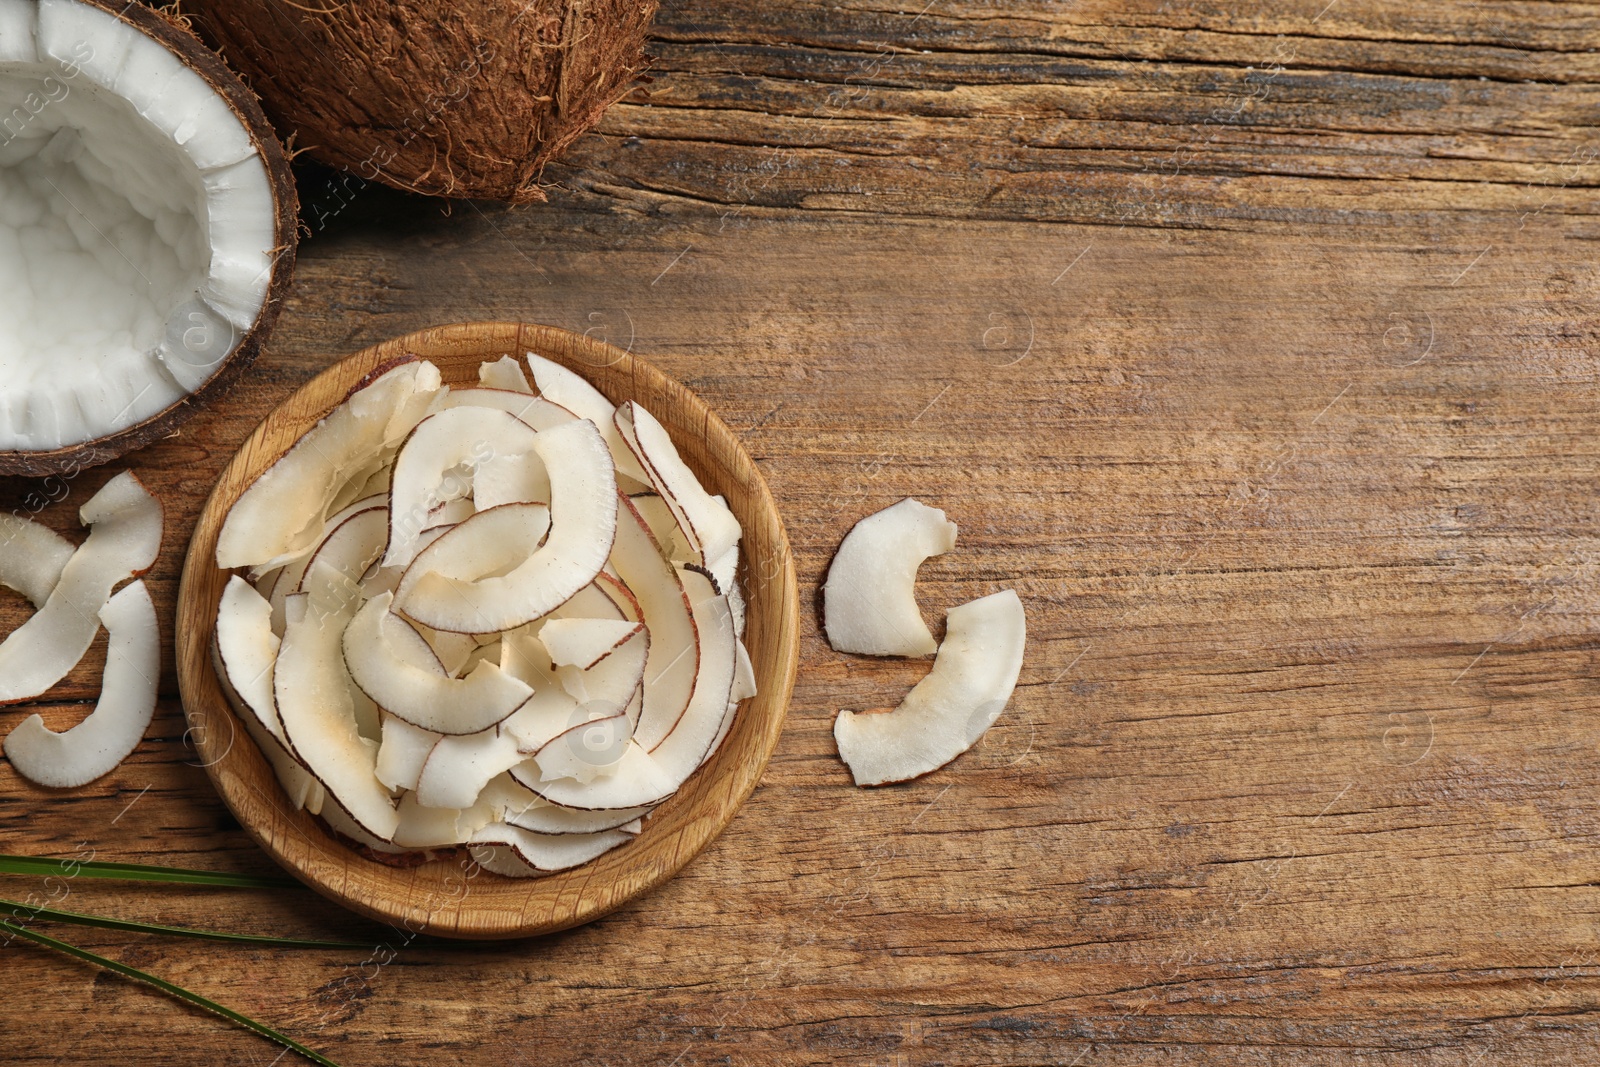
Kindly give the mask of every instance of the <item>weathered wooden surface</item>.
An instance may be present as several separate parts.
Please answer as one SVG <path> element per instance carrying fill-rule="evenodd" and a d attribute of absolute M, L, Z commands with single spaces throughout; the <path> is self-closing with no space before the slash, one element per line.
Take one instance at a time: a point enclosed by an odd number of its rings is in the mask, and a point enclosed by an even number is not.
<path fill-rule="evenodd" d="M 420 326 L 467 318 L 529 319 L 606 336 L 688 382 L 741 433 L 784 507 L 807 599 L 850 522 L 909 493 L 946 509 L 963 528 L 958 550 L 923 568 L 927 613 L 1010 584 L 1024 596 L 1033 636 L 1014 705 L 978 749 L 920 784 L 853 790 L 828 733 L 834 708 L 894 704 L 924 666 L 832 655 L 803 611 L 803 665 L 788 728 L 764 783 L 725 835 L 673 882 L 610 918 L 542 941 L 494 946 L 409 945 L 304 893 L 165 892 L 75 883 L 68 907 L 242 929 L 385 938 L 397 955 L 243 951 L 95 933 L 70 936 L 276 1022 L 342 1063 L 1341 1064 L 1589 1064 L 1600 1035 L 1600 780 L 1594 673 L 1600 573 L 1594 253 L 1600 6 L 1563 3 L 1195 2 L 743 4 L 688 0 L 661 13 L 656 83 L 572 152 L 549 207 L 511 212 L 326 184 L 305 189 L 310 237 L 280 330 L 248 385 L 134 463 L 173 511 L 155 591 L 169 613 L 188 524 L 223 463 L 261 414 L 337 355 Z M 171 701 L 133 760 L 80 794 L 44 797 L 0 766 L 0 830 L 9 849 L 266 871 L 194 766 Z M 0 1030 L 9 1062 L 252 1063 L 276 1054 L 252 1036 L 29 946 L 6 947 Z M 92 473 L 44 517 L 63 526 L 105 474 Z M 92 693 L 91 664 L 62 693 Z"/>

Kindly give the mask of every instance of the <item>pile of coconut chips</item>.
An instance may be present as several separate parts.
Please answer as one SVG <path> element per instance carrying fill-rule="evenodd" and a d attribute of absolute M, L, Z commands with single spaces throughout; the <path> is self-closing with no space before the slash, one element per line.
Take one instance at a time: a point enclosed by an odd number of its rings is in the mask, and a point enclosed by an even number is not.
<path fill-rule="evenodd" d="M 656 418 L 634 402 L 615 406 L 577 374 L 532 353 L 481 365 L 479 387 L 450 388 L 426 360 L 402 362 L 352 394 L 251 485 L 231 508 L 220 534 L 216 562 L 234 573 L 221 597 L 213 651 L 223 688 L 293 802 L 376 854 L 424 854 L 465 846 L 484 868 L 509 876 L 534 876 L 579 865 L 633 839 L 645 818 L 715 753 L 756 681 L 743 639 L 744 605 L 736 576 L 741 528 L 723 498 L 707 493 Z"/>

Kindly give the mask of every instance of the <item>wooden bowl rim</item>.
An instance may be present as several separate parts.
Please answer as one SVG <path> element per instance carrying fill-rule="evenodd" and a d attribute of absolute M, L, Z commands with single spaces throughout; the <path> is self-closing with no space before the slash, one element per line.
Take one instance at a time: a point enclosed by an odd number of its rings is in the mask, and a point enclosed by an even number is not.
<path fill-rule="evenodd" d="M 594 920 L 668 880 L 717 837 L 758 783 L 780 735 L 798 665 L 798 592 L 794 565 L 783 523 L 764 479 L 732 431 L 692 392 L 648 363 L 608 344 L 552 327 L 510 322 L 478 322 L 436 326 L 373 345 L 334 363 L 264 417 L 222 472 L 197 521 L 185 561 L 178 594 L 177 670 L 186 717 L 203 766 L 224 802 L 253 839 L 290 873 L 321 894 L 370 918 L 441 936 L 484 939 L 515 938 L 554 932 Z M 749 605 L 747 634 L 761 692 L 746 702 L 720 751 L 648 819 L 640 838 L 578 868 L 537 879 L 513 879 L 491 874 L 467 860 L 435 860 L 411 867 L 393 867 L 361 855 L 306 812 L 293 810 L 269 765 L 231 711 L 213 669 L 210 652 L 216 609 L 228 575 L 214 564 L 221 521 L 242 490 L 377 367 L 411 355 L 434 360 L 451 380 L 452 364 L 532 351 L 570 367 L 614 400 L 655 397 L 645 405 L 669 428 L 688 462 L 712 491 L 723 493 L 746 529 L 746 543 L 767 543 L 760 575 L 744 560 Z M 686 434 L 702 439 L 702 448 L 684 448 Z"/>

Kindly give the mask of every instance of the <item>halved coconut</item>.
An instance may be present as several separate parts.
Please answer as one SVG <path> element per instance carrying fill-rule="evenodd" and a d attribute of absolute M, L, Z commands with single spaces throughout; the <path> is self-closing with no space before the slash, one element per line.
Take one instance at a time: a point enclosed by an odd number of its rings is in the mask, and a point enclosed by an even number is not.
<path fill-rule="evenodd" d="M 449 677 L 428 652 L 428 660 L 419 655 L 406 633 L 416 636 L 405 621 L 390 611 L 391 595 L 383 593 L 356 610 L 342 636 L 343 660 L 356 683 L 380 708 L 417 726 L 442 734 L 475 734 L 505 719 L 533 694 L 531 689 L 494 663 L 482 662 L 464 680 Z"/>
<path fill-rule="evenodd" d="M 0 704 L 39 696 L 60 680 L 83 658 L 99 628 L 98 615 L 117 584 L 142 573 L 155 562 L 162 536 L 162 508 L 130 471 L 113 477 L 80 510 L 80 520 L 92 528 L 88 538 L 63 566 L 59 578 L 40 609 L 0 644 Z"/>
<path fill-rule="evenodd" d="M 116 594 L 99 610 L 99 618 L 108 631 L 109 642 L 100 698 L 90 715 L 69 730 L 59 733 L 48 730 L 39 714 L 29 716 L 6 736 L 3 749 L 17 771 L 34 783 L 53 788 L 76 788 L 110 772 L 136 748 L 152 718 L 157 698 L 160 641 L 154 607 L 143 581 L 135 581 Z"/>
<path fill-rule="evenodd" d="M 893 712 L 867 714 L 841 710 L 833 728 L 841 757 L 849 767 L 858 787 L 911 780 L 944 766 L 972 746 L 1004 710 L 1019 676 L 1026 638 L 1025 610 L 1014 591 L 1006 590 L 950 609 L 947 615 L 947 635 L 928 674 Z"/>
<path fill-rule="evenodd" d="M 395 598 L 399 609 L 418 621 L 437 629 L 479 633 L 515 628 L 550 612 L 594 580 L 608 560 L 617 528 L 618 497 L 611 456 L 595 425 L 581 419 L 535 433 L 532 448 L 544 462 L 550 484 L 550 535 L 506 575 L 467 580 L 436 573 L 423 574 L 411 587 L 403 583 Z M 464 529 L 489 513 L 481 513 L 457 529 Z"/>
<path fill-rule="evenodd" d="M 42 474 L 83 469 L 165 436 L 253 361 L 274 321 L 290 281 L 296 238 L 297 197 L 285 158 L 252 92 L 189 32 L 143 5 L 101 0 L 8 0 L 0 9 L 0 114 L 6 115 L 0 158 L 0 373 L 0 474 Z"/>
<path fill-rule="evenodd" d="M 352 480 L 351 475 L 394 450 L 424 416 L 442 384 L 437 367 L 425 361 L 411 361 L 395 367 L 354 392 L 301 438 L 239 497 L 227 514 L 218 538 L 217 565 L 223 569 L 272 566 L 305 555 L 316 546 L 342 489 Z"/>
<path fill-rule="evenodd" d="M 846 536 L 831 563 L 823 589 L 825 633 L 835 651 L 885 656 L 919 657 L 935 653 L 937 646 L 917 606 L 914 588 L 917 570 L 925 559 L 954 548 L 958 528 L 940 511 L 909 498 L 859 521 Z"/>

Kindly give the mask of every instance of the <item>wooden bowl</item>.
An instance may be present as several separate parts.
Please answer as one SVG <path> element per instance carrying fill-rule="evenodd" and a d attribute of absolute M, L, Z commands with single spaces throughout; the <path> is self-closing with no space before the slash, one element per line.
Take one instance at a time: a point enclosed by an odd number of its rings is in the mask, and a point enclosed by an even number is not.
<path fill-rule="evenodd" d="M 794 566 L 782 522 L 762 476 L 733 433 L 689 390 L 643 361 L 609 345 L 546 326 L 477 322 L 429 329 L 368 348 L 329 368 L 267 416 L 226 468 L 199 518 L 187 556 L 179 593 L 176 638 L 181 693 L 195 744 L 219 793 L 242 825 L 272 857 L 316 891 L 364 915 L 430 934 L 466 938 L 510 938 L 551 932 L 591 921 L 669 879 L 721 832 L 759 781 L 780 733 L 797 668 L 798 599 Z M 348 847 L 313 816 L 293 809 L 267 762 L 235 717 L 214 674 L 210 653 L 218 603 L 229 574 L 215 566 L 215 551 L 222 520 L 245 488 L 377 366 L 411 353 L 434 361 L 448 384 L 476 384 L 479 362 L 530 350 L 576 370 L 614 401 L 637 400 L 665 424 L 686 461 L 711 491 L 724 494 L 744 529 L 742 576 L 748 600 L 747 641 L 756 670 L 760 695 L 746 701 L 720 751 L 647 819 L 639 838 L 579 868 L 538 879 L 510 879 L 483 870 L 466 858 L 398 868 L 377 862 Z"/>

